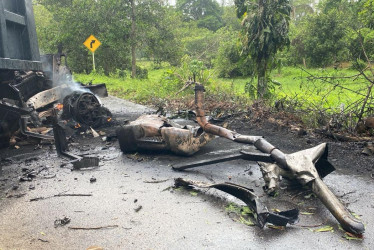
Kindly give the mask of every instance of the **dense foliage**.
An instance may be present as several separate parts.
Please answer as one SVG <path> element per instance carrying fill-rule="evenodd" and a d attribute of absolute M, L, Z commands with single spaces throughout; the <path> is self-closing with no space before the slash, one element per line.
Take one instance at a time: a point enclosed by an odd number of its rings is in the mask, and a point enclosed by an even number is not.
<path fill-rule="evenodd" d="M 257 87 L 257 97 L 263 99 L 268 94 L 268 80 L 267 74 L 275 60 L 276 53 L 289 45 L 290 41 L 288 36 L 291 7 L 288 0 L 276 0 L 272 1 L 262 0 L 235 0 L 235 4 L 237 7 L 237 13 L 238 17 L 243 19 L 242 23 L 243 27 L 243 38 L 242 44 L 244 53 L 249 55 L 253 59 L 256 64 L 256 74 L 258 78 Z"/>
<path fill-rule="evenodd" d="M 363 47 L 370 58 L 374 57 L 374 0 L 351 1 L 347 0 L 324 0 L 320 1 L 306 0 L 279 0 L 275 1 L 253 0 L 218 1 L 214 0 L 177 0 L 174 7 L 165 0 L 135 0 L 136 39 L 132 44 L 131 37 L 131 0 L 102 0 L 98 1 L 86 0 L 33 0 L 39 41 L 42 53 L 53 53 L 57 51 L 57 45 L 61 43 L 68 55 L 71 68 L 76 72 L 90 72 L 92 68 L 91 55 L 82 43 L 89 35 L 93 34 L 103 43 L 95 54 L 98 70 L 108 75 L 131 69 L 131 45 L 135 42 L 137 58 L 153 61 L 153 66 L 159 68 L 164 61 L 174 66 L 181 65 L 184 55 L 203 62 L 207 68 L 213 68 L 217 75 L 223 77 L 252 76 L 256 74 L 267 81 L 266 72 L 282 65 L 295 65 L 302 64 L 307 67 L 339 66 L 344 62 L 365 62 Z M 265 90 L 266 84 L 259 88 Z"/>

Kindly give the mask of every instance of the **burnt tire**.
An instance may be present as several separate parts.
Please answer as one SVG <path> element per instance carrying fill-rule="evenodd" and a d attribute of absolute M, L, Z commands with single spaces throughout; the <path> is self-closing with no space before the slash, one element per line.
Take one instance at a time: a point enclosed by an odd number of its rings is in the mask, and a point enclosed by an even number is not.
<path fill-rule="evenodd" d="M 135 134 L 133 130 L 133 126 L 121 126 L 116 130 L 117 138 L 119 142 L 120 148 L 123 153 L 132 153 L 136 152 L 138 148 Z"/>

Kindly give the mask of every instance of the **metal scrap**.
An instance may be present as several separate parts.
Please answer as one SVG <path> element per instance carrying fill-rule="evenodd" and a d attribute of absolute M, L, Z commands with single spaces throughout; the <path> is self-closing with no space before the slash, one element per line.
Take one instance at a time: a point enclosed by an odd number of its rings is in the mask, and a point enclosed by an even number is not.
<path fill-rule="evenodd" d="M 268 223 L 278 226 L 285 226 L 288 224 L 294 224 L 298 222 L 299 209 L 295 209 L 284 211 L 278 213 L 270 212 L 257 195 L 255 195 L 253 190 L 239 185 L 227 182 L 218 184 L 213 184 L 198 182 L 187 180 L 178 177 L 175 181 L 175 186 L 191 186 L 201 188 L 215 188 L 222 191 L 234 196 L 246 203 L 249 208 L 256 214 L 255 217 L 257 225 L 262 228 Z"/>
<path fill-rule="evenodd" d="M 216 136 L 206 133 L 200 127 L 186 126 L 182 126 L 169 120 L 164 117 L 156 115 L 143 115 L 136 120 L 128 124 L 117 129 L 117 135 L 121 150 L 126 153 L 132 153 L 141 150 L 168 150 L 181 155 L 192 155 L 198 151 L 211 140 Z"/>
<path fill-rule="evenodd" d="M 328 148 L 326 142 L 315 147 L 297 152 L 292 154 L 285 154 L 260 136 L 253 136 L 243 135 L 219 126 L 211 124 L 206 120 L 205 113 L 203 106 L 204 100 L 204 86 L 195 82 L 195 102 L 197 121 L 205 132 L 220 136 L 236 142 L 254 145 L 258 150 L 269 155 L 273 165 L 262 164 L 262 169 L 265 181 L 267 181 L 267 185 L 272 191 L 276 189 L 279 182 L 280 175 L 296 179 L 300 183 L 310 188 L 313 192 L 322 202 L 339 222 L 346 231 L 357 234 L 362 234 L 365 230 L 363 223 L 351 215 L 351 214 L 332 192 L 328 188 L 321 179 L 336 169 L 333 166 L 328 160 Z M 185 169 L 184 165 L 176 167 L 178 170 Z M 207 160 L 203 165 L 210 164 Z M 190 162 L 187 166 L 195 164 Z"/>
<path fill-rule="evenodd" d="M 73 161 L 69 162 L 73 164 L 74 169 L 79 169 L 99 166 L 99 158 L 97 157 L 83 156 L 85 157 L 78 156 L 73 154 L 69 152 L 68 144 L 66 138 L 65 132 L 61 125 L 58 123 L 56 111 L 54 111 L 53 122 L 53 128 L 56 150 L 58 155 L 61 156 L 68 158 Z"/>
<path fill-rule="evenodd" d="M 63 103 L 63 112 L 61 118 L 65 120 L 72 119 L 81 124 L 93 127 L 97 127 L 107 122 L 107 121 L 112 115 L 110 111 L 107 108 L 103 107 L 98 98 L 94 94 L 87 92 L 79 91 L 75 91 L 64 98 Z"/>

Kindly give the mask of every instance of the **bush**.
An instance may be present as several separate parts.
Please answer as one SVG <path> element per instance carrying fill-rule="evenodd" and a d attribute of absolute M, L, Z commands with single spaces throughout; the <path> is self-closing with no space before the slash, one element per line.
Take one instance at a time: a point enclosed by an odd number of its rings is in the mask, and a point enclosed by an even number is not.
<path fill-rule="evenodd" d="M 142 68 L 138 66 L 136 66 L 136 78 L 141 79 L 148 79 L 148 70 L 146 68 Z"/>
<path fill-rule="evenodd" d="M 240 44 L 236 38 L 233 37 L 221 43 L 218 52 L 218 54 L 214 61 L 215 68 L 217 69 L 219 77 L 225 77 L 229 78 L 241 76 L 250 76 L 254 74 L 253 70 L 255 67 L 251 59 L 247 56 L 242 56 L 240 52 L 241 49 Z"/>

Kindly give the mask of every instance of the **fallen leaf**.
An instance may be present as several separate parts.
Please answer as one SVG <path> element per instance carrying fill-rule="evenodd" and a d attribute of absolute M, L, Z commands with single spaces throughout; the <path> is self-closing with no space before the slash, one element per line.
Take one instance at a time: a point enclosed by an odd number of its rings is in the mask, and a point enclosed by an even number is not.
<path fill-rule="evenodd" d="M 361 219 L 360 216 L 353 212 L 350 213 L 356 218 L 360 220 Z"/>
<path fill-rule="evenodd" d="M 248 226 L 254 226 L 255 225 L 249 218 L 248 220 L 241 216 L 240 215 L 239 221 L 244 224 Z"/>
<path fill-rule="evenodd" d="M 253 210 L 252 210 L 247 206 L 243 206 L 241 209 L 241 214 L 244 215 L 252 215 L 253 214 Z"/>
<path fill-rule="evenodd" d="M 241 209 L 239 206 L 234 203 L 229 203 L 226 207 L 226 211 L 228 212 L 232 212 L 238 214 L 240 213 Z"/>
<path fill-rule="evenodd" d="M 324 226 L 324 227 L 317 229 L 313 230 L 313 232 L 334 232 L 334 228 L 331 226 Z"/>
<path fill-rule="evenodd" d="M 310 194 L 304 196 L 305 199 L 309 199 L 313 197 L 315 197 L 314 193 L 310 193 Z"/>
<path fill-rule="evenodd" d="M 192 191 L 189 193 L 193 196 L 197 196 L 199 194 L 197 192 L 193 191 Z"/>
<path fill-rule="evenodd" d="M 313 215 L 315 213 L 307 212 L 300 212 L 300 214 L 305 215 Z"/>
<path fill-rule="evenodd" d="M 363 236 L 362 234 L 360 235 L 356 235 L 352 233 L 346 232 L 345 233 L 343 237 L 348 240 L 363 240 Z"/>
<path fill-rule="evenodd" d="M 91 246 L 86 249 L 88 250 L 104 250 L 104 248 L 97 246 Z"/>

